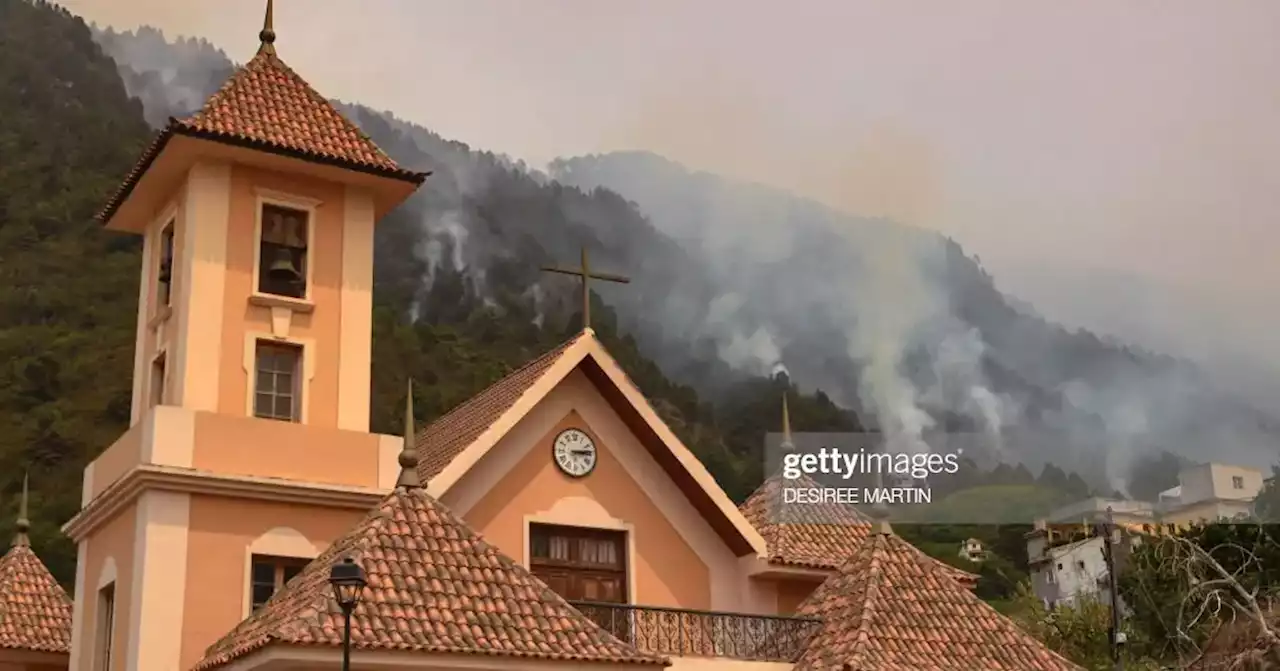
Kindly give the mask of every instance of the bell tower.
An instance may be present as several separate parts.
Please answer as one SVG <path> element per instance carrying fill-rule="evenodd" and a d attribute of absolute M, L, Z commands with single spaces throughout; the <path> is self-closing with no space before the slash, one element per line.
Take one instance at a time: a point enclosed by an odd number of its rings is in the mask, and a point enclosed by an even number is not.
<path fill-rule="evenodd" d="M 401 438 L 369 434 L 373 242 L 375 222 L 411 195 L 428 175 L 402 169 L 277 55 L 272 2 L 268 0 L 258 51 L 193 116 L 168 121 L 99 216 L 108 229 L 143 237 L 130 429 L 85 469 L 82 509 L 63 529 L 78 545 L 71 671 L 165 670 L 190 667 L 212 641 L 260 605 L 303 564 L 357 520 L 396 483 Z"/>
<path fill-rule="evenodd" d="M 132 423 L 137 424 L 150 408 L 158 405 L 361 431 L 368 430 L 373 222 L 411 193 L 425 176 L 401 169 L 276 56 L 270 11 L 256 56 L 191 118 L 171 121 L 101 216 L 108 229 L 142 235 L 144 244 L 134 376 Z"/>

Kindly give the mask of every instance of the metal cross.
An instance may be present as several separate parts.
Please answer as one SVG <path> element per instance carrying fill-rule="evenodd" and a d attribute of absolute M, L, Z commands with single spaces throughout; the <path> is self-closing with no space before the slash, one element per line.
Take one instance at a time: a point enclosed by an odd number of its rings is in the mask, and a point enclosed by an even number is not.
<path fill-rule="evenodd" d="M 582 282 L 581 288 L 583 307 L 583 329 L 588 328 L 590 324 L 590 296 L 589 281 L 593 279 L 604 281 L 626 284 L 630 282 L 630 278 L 619 275 L 593 272 L 590 269 L 587 250 L 584 245 L 581 252 L 581 268 L 542 267 L 543 271 L 570 275 L 580 278 Z"/>

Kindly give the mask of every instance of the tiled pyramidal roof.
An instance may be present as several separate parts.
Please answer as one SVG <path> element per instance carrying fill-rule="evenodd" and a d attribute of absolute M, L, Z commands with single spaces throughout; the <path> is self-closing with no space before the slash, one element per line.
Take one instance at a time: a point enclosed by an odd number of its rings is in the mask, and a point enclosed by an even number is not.
<path fill-rule="evenodd" d="M 583 662 L 623 662 L 666 665 L 667 659 L 642 652 L 610 635 L 566 602 L 525 569 L 506 557 L 420 488 L 396 489 L 362 522 L 309 565 L 264 606 L 210 648 L 195 670 L 216 668 L 268 644 L 341 646 L 343 619 L 327 579 L 332 564 L 348 556 L 366 569 L 368 584 L 352 617 L 352 645 L 354 650 L 409 651 L 442 653 L 469 653 Z"/>
<path fill-rule="evenodd" d="M 245 65 L 237 70 L 197 113 L 185 119 L 172 119 L 153 141 L 99 216 L 104 222 L 112 217 L 174 134 L 186 135 L 253 148 L 420 184 L 427 175 L 403 169 L 358 128 L 277 56 L 274 49 L 263 48 Z"/>
<path fill-rule="evenodd" d="M 856 552 L 871 531 L 871 521 L 852 506 L 838 503 L 782 504 L 783 479 L 779 473 L 769 478 L 740 506 L 740 510 L 766 541 L 771 562 L 808 568 L 835 569 Z M 804 488 L 821 486 L 806 476 L 802 476 L 792 486 Z"/>
<path fill-rule="evenodd" d="M 796 665 L 794 671 L 1075 671 L 1082 669 L 1056 654 L 939 570 L 940 565 L 901 538 L 887 532 L 870 534 L 840 571 L 822 584 L 798 609 L 798 615 L 821 618 L 824 624 Z"/>
<path fill-rule="evenodd" d="M 512 372 L 434 421 L 417 435 L 416 442 L 419 459 L 419 474 L 424 482 L 434 478 L 520 399 L 567 350 L 589 334 L 585 329 L 570 339 Z"/>
<path fill-rule="evenodd" d="M 72 628 L 72 601 L 25 541 L 25 536 L 20 536 L 11 549 L 0 560 L 0 649 L 14 649 L 43 652 L 69 653 Z"/>
<path fill-rule="evenodd" d="M 764 482 L 740 507 L 742 513 L 764 538 L 769 552 L 769 561 L 777 564 L 834 571 L 857 552 L 873 531 L 873 522 L 851 505 L 840 503 L 783 504 L 781 497 L 783 482 L 780 474 L 776 474 Z M 938 570 L 963 584 L 972 584 L 978 577 L 928 556 L 928 561 L 936 564 Z M 822 487 L 815 481 L 803 475 L 790 486 L 803 488 Z"/>
<path fill-rule="evenodd" d="M 173 121 L 179 128 L 229 139 L 257 141 L 272 147 L 335 160 L 354 165 L 394 172 L 402 169 L 370 139 L 276 55 L 273 50 L 261 50 L 241 68 L 207 101 L 202 109 L 189 118 Z"/>

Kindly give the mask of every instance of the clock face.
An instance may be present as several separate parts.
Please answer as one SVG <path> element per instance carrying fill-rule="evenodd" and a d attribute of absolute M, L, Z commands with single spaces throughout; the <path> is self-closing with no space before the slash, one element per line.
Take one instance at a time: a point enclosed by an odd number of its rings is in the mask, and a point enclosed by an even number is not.
<path fill-rule="evenodd" d="M 586 433 L 578 429 L 567 429 L 559 434 L 556 438 L 553 445 L 553 455 L 556 465 L 566 474 L 573 477 L 582 477 L 588 474 L 594 469 L 597 459 L 596 445 Z"/>

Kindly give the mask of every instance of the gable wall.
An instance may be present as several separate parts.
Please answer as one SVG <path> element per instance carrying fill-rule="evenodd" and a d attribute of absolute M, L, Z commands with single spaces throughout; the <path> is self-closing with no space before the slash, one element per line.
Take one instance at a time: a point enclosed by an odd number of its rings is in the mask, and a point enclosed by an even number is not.
<path fill-rule="evenodd" d="M 512 559 L 527 564 L 527 524 L 532 521 L 594 527 L 633 529 L 632 603 L 643 605 L 744 612 L 774 612 L 775 603 L 753 604 L 737 559 L 582 373 L 574 371 L 536 406 L 441 499 Z M 593 473 L 579 480 L 561 474 L 552 461 L 551 445 L 559 431 L 572 426 L 586 430 L 599 445 L 599 461 Z"/>
<path fill-rule="evenodd" d="M 779 580 L 774 583 L 777 596 L 777 610 L 779 615 L 794 615 L 799 605 L 815 591 L 820 583 L 807 581 L 791 580 Z"/>

